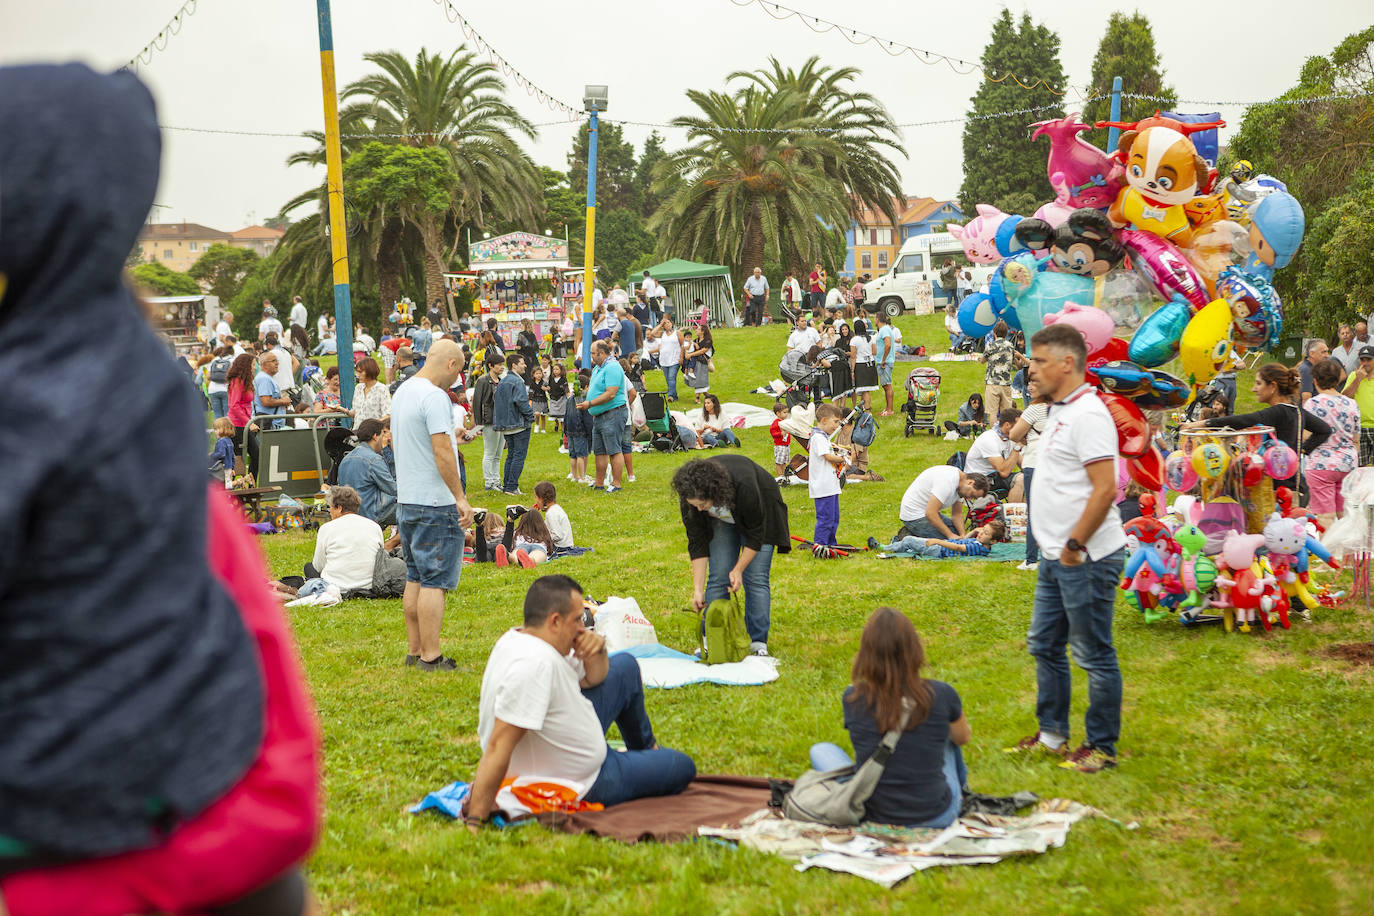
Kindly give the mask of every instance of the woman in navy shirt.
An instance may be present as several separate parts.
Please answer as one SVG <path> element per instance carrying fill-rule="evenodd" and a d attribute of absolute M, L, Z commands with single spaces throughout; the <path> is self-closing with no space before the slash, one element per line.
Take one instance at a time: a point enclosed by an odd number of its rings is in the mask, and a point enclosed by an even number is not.
<path fill-rule="evenodd" d="M 958 693 L 945 682 L 921 678 L 920 670 L 926 663 L 923 646 L 913 625 L 905 615 L 889 607 L 879 607 L 867 621 L 852 671 L 852 683 L 843 694 L 844 720 L 859 764 L 873 755 L 887 731 L 899 727 L 904 707 L 911 709 L 906 728 L 865 807 L 866 821 L 914 827 L 946 827 L 959 816 L 967 772 L 960 749 L 972 736 Z M 850 765 L 848 755 L 835 744 L 823 743 L 811 748 L 811 764 L 818 771 Z"/>

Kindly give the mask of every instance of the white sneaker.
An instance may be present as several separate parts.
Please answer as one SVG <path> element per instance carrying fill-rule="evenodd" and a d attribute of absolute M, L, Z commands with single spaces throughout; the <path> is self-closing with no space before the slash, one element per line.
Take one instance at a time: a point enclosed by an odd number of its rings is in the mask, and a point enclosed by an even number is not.
<path fill-rule="evenodd" d="M 568 454 L 568 449 L 566 446 L 560 445 L 558 452 L 560 454 L 564 454 L 564 455 Z M 571 479 L 571 475 L 569 475 L 569 479 Z"/>
<path fill-rule="evenodd" d="M 571 481 L 574 480 L 573 474 L 570 471 L 566 476 L 565 474 L 566 479 Z"/>
<path fill-rule="evenodd" d="M 590 476 L 583 476 L 579 482 L 590 486 L 595 483 L 594 479 Z"/>
<path fill-rule="evenodd" d="M 1016 568 L 1017 570 L 1024 571 L 1034 571 L 1038 569 L 1038 563 L 1028 563 L 1023 560 Z"/>
<path fill-rule="evenodd" d="M 631 474 L 626 476 L 626 482 L 631 483 L 636 482 L 636 476 Z"/>
<path fill-rule="evenodd" d="M 766 643 L 756 641 L 751 642 L 750 651 L 750 656 L 769 657 L 769 654 Z"/>

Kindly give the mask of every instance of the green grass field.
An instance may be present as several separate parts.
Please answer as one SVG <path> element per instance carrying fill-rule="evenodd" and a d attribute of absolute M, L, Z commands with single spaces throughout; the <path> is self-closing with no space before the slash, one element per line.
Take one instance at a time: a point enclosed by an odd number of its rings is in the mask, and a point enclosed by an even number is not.
<path fill-rule="evenodd" d="M 805 768 L 807 747 L 818 739 L 847 744 L 839 703 L 864 620 L 874 607 L 888 603 L 910 614 L 925 641 L 933 675 L 958 689 L 975 736 L 966 751 L 972 788 L 1000 795 L 1023 789 L 1089 803 L 1139 830 L 1091 820 L 1074 827 L 1065 848 L 1020 861 L 919 873 L 893 890 L 818 869 L 798 874 L 787 860 L 707 843 L 633 846 L 551 833 L 538 826 L 473 835 L 447 819 L 404 811 L 428 791 L 472 774 L 480 755 L 476 734 L 479 683 L 489 648 L 504 629 L 518 623 L 524 589 L 542 571 L 469 566 L 447 604 L 443 649 L 462 665 L 456 674 L 424 674 L 402 667 L 405 641 L 399 601 L 356 601 L 331 609 L 292 609 L 291 615 L 323 726 L 327 820 L 309 873 L 328 911 L 337 914 L 493 912 L 716 913 L 1368 913 L 1374 886 L 1374 843 L 1368 821 L 1374 789 L 1374 673 L 1321 657 L 1327 644 L 1370 638 L 1371 617 L 1361 608 L 1317 612 L 1316 622 L 1265 635 L 1225 635 L 1218 627 L 1187 631 L 1167 620 L 1149 627 L 1121 601 L 1115 631 L 1126 683 L 1120 769 L 1090 776 L 1007 759 L 1000 749 L 1034 730 L 1034 665 L 1023 649 L 1035 576 L 1006 564 L 854 559 L 821 562 L 796 552 L 774 560 L 771 650 L 780 660 L 781 679 L 761 688 L 694 687 L 649 693 L 648 704 L 660 741 L 693 754 L 700 771 L 793 778 Z M 558 562 L 549 570 L 572 575 L 594 596 L 633 594 L 671 647 L 690 648 L 690 581 L 683 531 L 668 480 L 684 455 L 636 455 L 637 482 L 618 495 L 593 494 L 564 480 L 569 465 L 554 434 L 534 436 L 522 489 L 546 478 L 556 483 L 586 557 Z M 840 539 L 858 542 L 895 531 L 899 498 L 916 473 L 962 446 L 925 435 L 905 439 L 900 416 L 883 423 L 871 462 L 888 482 L 854 484 L 842 497 Z M 719 330 L 715 389 L 725 400 L 768 403 L 744 392 L 775 377 L 786 328 Z M 273 575 L 298 573 L 314 547 L 309 533 L 262 538 Z M 980 363 L 943 363 L 942 420 L 983 383 Z M 905 342 L 946 349 L 939 317 L 901 319 Z M 814 519 L 804 486 L 784 488 L 795 533 L 809 536 Z M 771 439 L 759 429 L 744 431 L 744 453 L 771 465 Z M 1080 740 L 1086 681 L 1075 668 L 1074 741 Z M 480 485 L 480 448 L 468 446 L 468 463 Z"/>

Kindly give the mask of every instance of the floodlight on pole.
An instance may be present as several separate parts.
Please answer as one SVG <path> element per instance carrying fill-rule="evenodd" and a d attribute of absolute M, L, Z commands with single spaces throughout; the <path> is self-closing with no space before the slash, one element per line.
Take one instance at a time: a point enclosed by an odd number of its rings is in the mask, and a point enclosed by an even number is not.
<path fill-rule="evenodd" d="M 604 85 L 586 85 L 583 96 L 584 110 L 589 113 L 589 130 L 585 248 L 583 281 L 584 289 L 582 331 L 581 364 L 584 368 L 591 368 L 590 348 L 592 333 L 593 294 L 595 277 L 594 258 L 594 236 L 596 189 L 596 167 L 598 132 L 598 113 L 607 110 L 608 87 Z"/>

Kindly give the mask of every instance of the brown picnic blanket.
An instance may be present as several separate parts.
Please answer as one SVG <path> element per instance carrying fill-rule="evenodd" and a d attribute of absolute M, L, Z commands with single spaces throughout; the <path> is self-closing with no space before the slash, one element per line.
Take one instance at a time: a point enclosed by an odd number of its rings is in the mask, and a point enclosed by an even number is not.
<path fill-rule="evenodd" d="M 644 840 L 674 842 L 696 838 L 700 827 L 717 828 L 739 825 L 748 816 L 768 806 L 771 795 L 768 779 L 725 775 L 699 775 L 678 795 L 637 799 L 602 810 L 572 813 L 549 812 L 536 815 L 537 820 L 548 827 L 572 834 L 588 834 L 615 839 L 630 845 Z"/>

